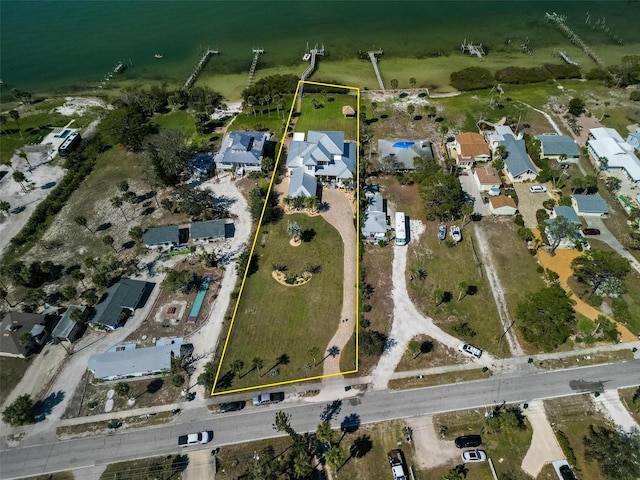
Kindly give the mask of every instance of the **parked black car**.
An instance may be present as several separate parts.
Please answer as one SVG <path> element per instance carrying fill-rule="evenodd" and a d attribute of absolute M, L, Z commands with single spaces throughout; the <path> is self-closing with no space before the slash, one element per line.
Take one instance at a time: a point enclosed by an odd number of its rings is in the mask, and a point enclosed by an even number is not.
<path fill-rule="evenodd" d="M 600 230 L 595 228 L 586 228 L 584 229 L 583 230 L 583 234 L 586 235 L 600 235 Z"/>
<path fill-rule="evenodd" d="M 245 401 L 233 401 L 235 402 L 230 402 L 224 403 L 220 405 L 220 412 L 224 413 L 229 412 L 242 410 L 245 407 L 246 403 Z"/>
<path fill-rule="evenodd" d="M 456 438 L 455 443 L 456 447 L 461 449 L 464 448 L 471 448 L 480 446 L 482 442 L 480 435 L 465 435 Z"/>

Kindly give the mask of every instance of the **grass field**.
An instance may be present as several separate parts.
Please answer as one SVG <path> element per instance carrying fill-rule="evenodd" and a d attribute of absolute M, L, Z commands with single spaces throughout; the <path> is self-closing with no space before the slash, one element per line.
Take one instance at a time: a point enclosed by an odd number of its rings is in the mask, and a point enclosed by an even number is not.
<path fill-rule="evenodd" d="M 491 370 L 484 371 L 479 368 L 475 369 L 464 370 L 427 375 L 417 376 L 390 380 L 388 386 L 391 389 L 406 389 L 421 388 L 431 386 L 458 383 L 488 378 L 492 376 Z"/>
<path fill-rule="evenodd" d="M 619 389 L 619 395 L 621 400 L 635 420 L 640 425 L 640 408 L 636 408 L 633 404 L 633 399 L 635 394 L 640 394 L 640 387 L 632 387 L 634 388 Z"/>
<path fill-rule="evenodd" d="M 1 356 L 0 359 L 0 405 L 2 405 L 14 387 L 18 384 L 31 363 L 33 356 L 27 359 Z"/>
<path fill-rule="evenodd" d="M 161 456 L 109 464 L 100 477 L 100 480 L 111 480 L 115 479 L 126 480 L 131 480 L 143 478 L 169 478 L 180 477 L 180 472 L 184 471 L 188 464 L 189 459 L 187 455 L 169 455 L 167 456 Z"/>
<path fill-rule="evenodd" d="M 221 378 L 231 370 L 231 364 L 236 360 L 243 361 L 244 367 L 229 385 L 219 383 L 215 390 L 244 388 L 309 377 L 322 374 L 322 358 L 324 351 L 339 322 L 342 304 L 343 272 L 343 246 L 340 234 L 321 217 L 311 217 L 301 214 L 287 216 L 277 224 L 262 226 L 256 247 L 258 271 L 246 278 L 220 371 Z M 308 283 L 296 287 L 281 285 L 272 278 L 273 264 L 286 265 L 286 274 L 301 274 L 308 263 L 321 269 Z M 290 245 L 287 230 L 287 221 L 296 221 L 309 240 L 296 247 Z M 265 363 L 260 370 L 251 368 L 253 357 L 260 357 Z M 307 352 L 312 347 L 317 347 L 322 352 L 320 358 L 313 359 Z M 278 369 L 279 374 L 274 376 L 270 371 Z"/>
<path fill-rule="evenodd" d="M 482 430 L 484 425 L 484 411 L 476 410 L 435 415 L 434 420 L 434 427 L 438 430 L 442 425 L 447 427 L 445 440 L 454 440 L 457 436 L 482 432 L 483 448 L 494 461 L 494 466 L 499 477 L 503 474 L 510 473 L 514 474 L 516 479 L 521 480 L 529 478 L 521 470 L 520 465 L 530 445 L 532 434 L 532 430 L 529 424 L 525 419 L 526 428 L 522 430 L 517 430 L 507 433 L 492 433 Z M 493 478 L 487 462 L 476 464 L 468 464 L 469 472 L 468 478 L 483 480 L 489 480 Z M 461 461 L 440 468 L 421 473 L 429 474 L 424 478 L 441 478 L 451 468 Z"/>
<path fill-rule="evenodd" d="M 332 131 L 340 131 L 344 132 L 345 140 L 357 140 L 357 115 L 353 117 L 345 117 L 342 113 L 343 106 L 351 106 L 356 112 L 358 111 L 357 100 L 357 96 L 353 94 L 349 95 L 319 94 L 305 94 L 302 102 L 301 113 L 297 120 L 296 127 L 296 132 L 307 132 L 311 130 Z M 317 108 L 314 107 L 314 99 L 316 103 Z"/>
<path fill-rule="evenodd" d="M 590 395 L 586 394 L 544 401 L 548 419 L 555 431 L 562 430 L 568 438 L 569 443 L 577 458 L 577 464 L 573 466 L 577 477 L 584 480 L 600 480 L 604 478 L 601 474 L 595 463 L 585 461 L 583 438 L 588 432 L 589 425 L 601 426 L 608 423 L 607 419 L 596 409 Z"/>
<path fill-rule="evenodd" d="M 436 222 L 426 222 L 426 230 L 417 241 L 412 241 L 409 246 L 409 254 L 407 262 L 407 284 L 410 297 L 419 310 L 433 317 L 438 326 L 449 333 L 473 344 L 498 356 L 508 355 L 508 350 L 503 348 L 499 351 L 497 339 L 500 335 L 502 329 L 495 304 L 488 282 L 483 274 L 479 273 L 478 264 L 474 256 L 472 245 L 472 225 L 467 225 L 463 230 L 463 241 L 450 249 L 436 238 Z M 436 287 L 448 293 L 448 299 L 436 307 L 431 301 L 432 290 Z M 466 323 L 476 333 L 471 336 L 462 337 L 454 331 L 454 326 Z M 457 286 L 460 282 L 466 282 L 470 287 L 475 287 L 475 291 L 472 295 L 460 296 Z M 415 272 L 422 270 L 426 272 L 426 278 L 422 281 Z M 409 279 L 412 274 L 415 280 Z"/>

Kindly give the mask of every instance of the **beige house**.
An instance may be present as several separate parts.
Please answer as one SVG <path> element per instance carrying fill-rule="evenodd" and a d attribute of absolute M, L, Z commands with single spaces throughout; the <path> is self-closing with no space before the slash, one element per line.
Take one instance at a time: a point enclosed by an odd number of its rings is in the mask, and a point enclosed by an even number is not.
<path fill-rule="evenodd" d="M 493 215 L 515 215 L 517 212 L 517 206 L 513 198 L 502 195 L 498 196 L 489 198 L 491 211 Z"/>
<path fill-rule="evenodd" d="M 471 167 L 477 162 L 485 162 L 491 159 L 491 155 L 489 147 L 482 134 L 471 132 L 465 132 L 455 136 L 455 142 L 453 148 L 454 155 L 459 166 L 466 167 Z"/>
<path fill-rule="evenodd" d="M 499 173 L 494 167 L 483 166 L 473 169 L 473 176 L 479 188 L 479 192 L 487 192 L 492 190 L 496 191 L 500 189 L 502 182 Z"/>

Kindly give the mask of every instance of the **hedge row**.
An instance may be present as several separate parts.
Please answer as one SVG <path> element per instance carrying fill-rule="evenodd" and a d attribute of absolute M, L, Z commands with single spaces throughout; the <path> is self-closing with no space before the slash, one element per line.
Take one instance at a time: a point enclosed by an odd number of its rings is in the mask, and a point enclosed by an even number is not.
<path fill-rule="evenodd" d="M 554 79 L 581 78 L 580 70 L 577 66 L 562 64 L 544 64 L 543 66 L 528 68 L 512 66 L 496 71 L 493 76 L 487 68 L 477 67 L 470 67 L 450 74 L 450 84 L 457 89 L 463 91 L 482 89 L 491 87 L 497 82 L 511 84 L 526 84 L 543 82 Z"/>

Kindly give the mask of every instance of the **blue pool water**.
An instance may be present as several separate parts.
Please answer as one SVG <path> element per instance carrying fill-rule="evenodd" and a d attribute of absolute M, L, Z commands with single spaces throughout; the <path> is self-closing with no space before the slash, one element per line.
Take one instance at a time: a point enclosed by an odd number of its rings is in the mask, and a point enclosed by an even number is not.
<path fill-rule="evenodd" d="M 397 148 L 403 149 L 407 149 L 414 145 L 415 142 L 407 141 L 401 141 L 393 144 L 392 147 Z"/>
<path fill-rule="evenodd" d="M 70 129 L 65 129 L 64 131 L 57 135 L 54 136 L 57 138 L 65 139 L 70 135 L 71 131 Z"/>
<path fill-rule="evenodd" d="M 196 320 L 198 315 L 205 297 L 210 281 L 210 276 L 205 276 L 200 286 L 195 299 L 191 310 L 189 315 L 189 319 Z"/>

